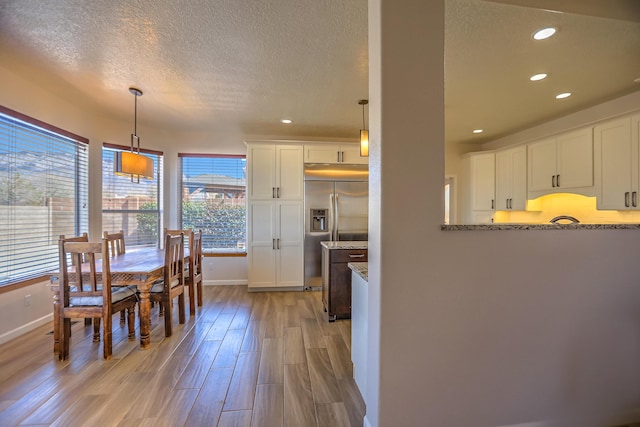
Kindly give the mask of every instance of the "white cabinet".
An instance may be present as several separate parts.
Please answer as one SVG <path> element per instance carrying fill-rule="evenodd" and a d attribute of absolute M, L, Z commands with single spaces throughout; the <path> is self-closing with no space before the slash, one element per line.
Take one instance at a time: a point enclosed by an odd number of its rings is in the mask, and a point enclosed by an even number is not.
<path fill-rule="evenodd" d="M 495 205 L 495 155 L 493 151 L 486 153 L 472 153 L 467 156 L 468 166 L 468 194 L 467 199 L 468 207 L 465 209 L 467 221 L 471 223 L 488 223 L 492 222 Z"/>
<path fill-rule="evenodd" d="M 495 210 L 526 210 L 527 188 L 526 189 L 527 174 L 527 164 L 526 160 L 527 150 L 525 146 L 521 146 L 515 148 L 499 151 L 495 155 L 495 175 L 496 179 L 495 200 Z"/>
<path fill-rule="evenodd" d="M 577 192 L 593 196 L 594 188 L 593 137 L 591 128 L 584 128 L 539 141 L 528 145 L 528 189 L 533 198 L 544 194 L 562 192 Z"/>
<path fill-rule="evenodd" d="M 249 143 L 248 147 L 247 162 L 247 244 L 248 284 L 250 289 L 255 290 L 283 287 L 302 289 L 303 284 L 303 243 L 304 227 L 303 204 L 303 145 L 277 145 L 265 143 Z"/>
<path fill-rule="evenodd" d="M 260 200 L 249 203 L 248 216 L 248 288 L 303 287 L 303 201 L 273 201 Z"/>
<path fill-rule="evenodd" d="M 368 164 L 368 157 L 361 157 L 359 144 L 350 143 L 352 144 L 313 144 L 305 145 L 304 150 L 304 163 L 326 163 L 333 164 L 337 163 L 354 164 Z"/>
<path fill-rule="evenodd" d="M 253 200 L 276 199 L 303 200 L 303 147 L 299 145 L 274 145 L 257 143 L 248 145 L 247 164 L 247 183 L 248 199 Z"/>
<path fill-rule="evenodd" d="M 638 192 L 640 191 L 639 154 L 640 115 L 605 122 L 594 127 L 594 137 L 596 157 L 596 177 L 599 188 L 599 193 L 597 199 L 597 209 L 627 210 L 638 209 L 640 204 Z"/>

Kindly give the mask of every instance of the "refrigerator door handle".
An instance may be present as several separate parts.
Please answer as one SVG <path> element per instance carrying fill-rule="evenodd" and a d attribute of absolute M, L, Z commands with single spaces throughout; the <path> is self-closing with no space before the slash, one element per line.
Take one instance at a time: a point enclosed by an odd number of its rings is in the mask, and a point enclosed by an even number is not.
<path fill-rule="evenodd" d="M 329 194 L 329 207 L 330 205 L 329 212 L 328 224 L 329 236 L 329 240 L 332 241 L 334 240 L 334 194 Z"/>
<path fill-rule="evenodd" d="M 339 194 L 335 193 L 335 212 L 334 225 L 335 241 L 339 241 L 338 225 L 339 227 Z"/>

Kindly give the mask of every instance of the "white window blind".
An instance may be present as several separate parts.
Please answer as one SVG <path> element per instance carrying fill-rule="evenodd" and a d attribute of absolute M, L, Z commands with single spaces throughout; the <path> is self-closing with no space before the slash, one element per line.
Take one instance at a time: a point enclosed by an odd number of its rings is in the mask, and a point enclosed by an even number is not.
<path fill-rule="evenodd" d="M 0 106 L 0 286 L 42 277 L 47 273 L 58 269 L 58 253 L 57 242 L 60 235 L 75 236 L 88 230 L 88 140 L 84 138 Z"/>
<path fill-rule="evenodd" d="M 183 229 L 190 228 L 203 230 L 203 251 L 208 253 L 217 252 L 246 252 L 246 157 L 241 155 L 224 155 L 190 154 L 180 153 L 182 173 L 181 186 L 182 194 L 181 220 Z"/>
<path fill-rule="evenodd" d="M 125 237 L 126 247 L 160 247 L 160 234 L 162 219 L 160 206 L 162 206 L 161 189 L 163 162 L 162 152 L 141 149 L 141 153 L 151 158 L 154 164 L 154 178 L 150 180 L 141 178 L 139 182 L 132 182 L 130 177 L 114 175 L 114 154 L 119 151 L 130 151 L 127 147 L 108 144 L 103 144 L 102 157 L 102 229 L 111 233 L 123 230 Z"/>

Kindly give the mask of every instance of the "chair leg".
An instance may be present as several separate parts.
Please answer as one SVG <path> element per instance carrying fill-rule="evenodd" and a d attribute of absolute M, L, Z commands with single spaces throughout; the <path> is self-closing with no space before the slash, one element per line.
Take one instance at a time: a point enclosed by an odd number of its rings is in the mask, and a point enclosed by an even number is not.
<path fill-rule="evenodd" d="M 104 359 L 108 360 L 112 358 L 112 315 L 107 315 L 104 319 L 103 324 L 104 328 L 103 333 L 103 347 Z"/>
<path fill-rule="evenodd" d="M 186 320 L 185 311 L 185 298 L 184 291 L 182 294 L 178 295 L 179 323 L 184 324 Z"/>
<path fill-rule="evenodd" d="M 189 300 L 189 304 L 190 314 L 191 316 L 195 315 L 196 311 L 196 305 L 195 307 L 196 302 L 195 297 L 195 287 L 193 281 L 189 281 L 191 282 L 188 284 Z"/>
<path fill-rule="evenodd" d="M 203 305 L 202 292 L 202 281 L 199 281 L 197 284 L 197 296 L 198 306 L 202 306 Z"/>
<path fill-rule="evenodd" d="M 100 328 L 101 318 L 98 317 L 93 319 L 93 326 L 94 330 L 93 337 L 93 342 L 100 342 Z"/>
<path fill-rule="evenodd" d="M 127 309 L 128 321 L 128 339 L 131 340 L 135 339 L 135 306 L 132 307 Z"/>
<path fill-rule="evenodd" d="M 62 328 L 60 336 L 60 347 L 59 360 L 63 361 L 67 359 L 69 355 L 70 342 L 71 324 L 71 319 L 67 318 L 63 318 L 61 324 L 62 322 Z"/>
<path fill-rule="evenodd" d="M 160 306 L 165 308 L 164 312 L 165 330 L 165 336 L 169 338 L 172 334 L 172 319 L 171 300 L 169 299 L 162 302 Z"/>
<path fill-rule="evenodd" d="M 121 310 L 123 311 L 120 311 L 120 326 L 124 326 L 125 324 L 126 319 L 126 315 L 125 310 Z"/>

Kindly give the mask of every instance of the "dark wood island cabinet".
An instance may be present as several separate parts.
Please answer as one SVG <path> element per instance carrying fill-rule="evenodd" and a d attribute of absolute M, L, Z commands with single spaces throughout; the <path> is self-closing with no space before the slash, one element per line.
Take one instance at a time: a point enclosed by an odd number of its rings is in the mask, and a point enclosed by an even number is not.
<path fill-rule="evenodd" d="M 340 319 L 347 319 L 351 318 L 351 270 L 348 266 L 349 262 L 368 262 L 368 246 L 366 241 L 339 241 L 337 242 L 322 242 L 322 301 L 330 322 Z"/>

